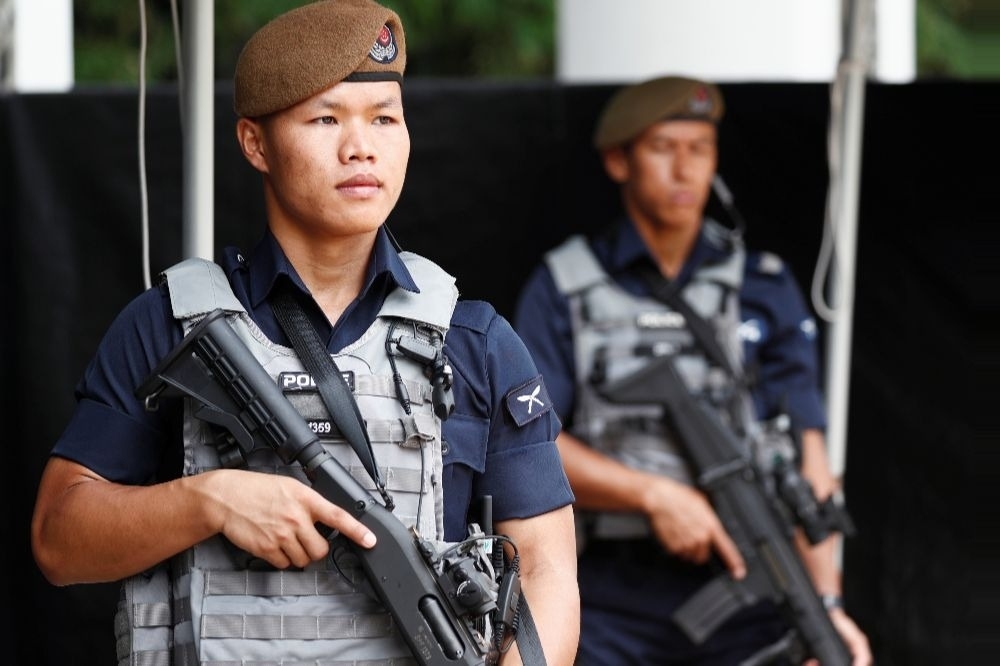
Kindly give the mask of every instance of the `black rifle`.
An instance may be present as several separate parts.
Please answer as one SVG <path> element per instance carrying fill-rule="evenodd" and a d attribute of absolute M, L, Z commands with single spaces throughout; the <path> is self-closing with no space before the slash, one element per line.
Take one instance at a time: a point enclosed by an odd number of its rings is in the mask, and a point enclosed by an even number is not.
<path fill-rule="evenodd" d="M 439 554 L 433 544 L 404 526 L 400 520 L 372 497 L 328 451 L 227 322 L 221 309 L 208 314 L 156 368 L 136 393 L 145 400 L 147 409 L 155 409 L 158 397 L 183 396 L 196 400 L 195 416 L 225 429 L 235 441 L 231 458 L 248 455 L 254 448 L 270 448 L 287 464 L 299 462 L 313 486 L 323 497 L 346 509 L 377 536 L 377 544 L 369 550 L 350 543 L 379 598 L 389 610 L 419 664 L 423 666 L 474 666 L 485 664 L 490 645 L 474 626 L 487 613 L 495 609 L 496 584 L 470 553 L 475 539 Z"/>
<path fill-rule="evenodd" d="M 746 563 L 748 575 L 740 581 L 734 580 L 728 572 L 721 573 L 700 589 L 674 613 L 673 618 L 695 643 L 701 643 L 734 612 L 764 599 L 771 599 L 784 613 L 792 629 L 777 642 L 755 655 L 745 664 L 760 664 L 785 654 L 799 663 L 810 657 L 818 659 L 822 666 L 839 666 L 851 663 L 850 653 L 834 627 L 793 544 L 793 526 L 766 490 L 757 471 L 729 428 L 719 421 L 719 417 L 691 394 L 676 370 L 671 355 L 656 357 L 641 370 L 598 389 L 611 402 L 657 404 L 665 407 L 665 417 L 684 445 L 699 485 L 709 497 L 724 527 L 739 549 Z"/>

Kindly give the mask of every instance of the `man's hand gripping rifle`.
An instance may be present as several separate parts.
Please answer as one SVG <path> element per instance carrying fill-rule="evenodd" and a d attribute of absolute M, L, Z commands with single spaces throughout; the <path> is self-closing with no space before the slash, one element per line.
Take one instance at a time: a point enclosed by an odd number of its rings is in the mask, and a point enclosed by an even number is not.
<path fill-rule="evenodd" d="M 405 527 L 398 518 L 374 499 L 326 449 L 228 323 L 221 310 L 214 311 L 198 324 L 159 366 L 136 392 L 151 410 L 159 397 L 185 396 L 196 402 L 195 416 L 225 429 L 234 441 L 233 457 L 245 456 L 256 447 L 269 447 L 287 464 L 299 462 L 316 491 L 329 500 L 347 510 L 377 536 L 377 544 L 371 550 L 352 546 L 380 599 L 390 611 L 419 664 L 423 666 L 484 665 L 491 646 L 476 628 L 486 614 L 496 609 L 496 583 L 470 551 L 461 544 L 440 554 L 435 545 Z"/>
<path fill-rule="evenodd" d="M 812 656 L 824 666 L 838 666 L 850 664 L 850 653 L 834 627 L 792 542 L 795 523 L 802 523 L 813 544 L 828 536 L 832 524 L 838 521 L 843 529 L 850 529 L 846 514 L 829 519 L 831 525 L 824 526 L 809 518 L 823 515 L 825 507 L 817 504 L 807 481 L 798 476 L 794 465 L 780 464 L 773 471 L 778 479 L 765 479 L 731 432 L 709 408 L 693 397 L 675 368 L 673 356 L 665 355 L 655 358 L 641 370 L 598 389 L 611 402 L 663 405 L 670 426 L 683 444 L 700 487 L 708 495 L 724 527 L 738 547 L 747 565 L 747 577 L 737 582 L 725 571 L 704 586 L 673 614 L 676 622 L 694 642 L 700 643 L 737 610 L 770 598 L 784 613 L 792 629 L 781 640 L 758 653 L 744 664 L 763 664 L 784 654 L 799 663 Z"/>

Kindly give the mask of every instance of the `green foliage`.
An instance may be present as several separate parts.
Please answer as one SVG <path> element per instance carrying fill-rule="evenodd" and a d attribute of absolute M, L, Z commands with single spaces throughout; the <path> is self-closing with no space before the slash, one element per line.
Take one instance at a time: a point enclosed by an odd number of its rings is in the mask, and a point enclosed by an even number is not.
<path fill-rule="evenodd" d="M 554 0 L 383 0 L 402 17 L 406 32 L 409 76 L 513 78 L 552 77 L 555 68 Z M 174 30 L 170 0 L 74 0 L 76 81 L 137 84 L 139 75 L 140 27 L 139 1 L 145 2 L 147 29 L 146 77 L 150 83 L 177 80 Z M 994 0 L 917 0 L 917 69 L 919 77 L 1000 78 L 1000 13 Z M 302 4 L 305 0 L 196 0 L 215 3 L 215 72 L 218 79 L 230 79 L 239 53 L 247 38 L 270 18 Z M 183 10 L 184 0 L 177 0 L 178 12 Z"/>
<path fill-rule="evenodd" d="M 553 0 L 506 0 L 499 2 L 479 0 L 385 0 L 384 4 L 399 13 L 406 29 L 409 76 L 518 78 L 551 76 L 554 67 Z M 74 0 L 75 75 L 77 82 L 138 83 L 141 39 L 139 1 L 145 1 L 147 33 L 146 75 L 148 83 L 177 80 L 173 19 L 170 0 Z M 301 0 L 196 0 L 215 3 L 215 71 L 218 79 L 231 78 L 241 47 L 255 30 L 278 14 L 305 3 Z M 177 0 L 177 13 L 183 11 L 183 0 Z"/>
<path fill-rule="evenodd" d="M 385 0 L 385 4 L 399 13 L 406 30 L 408 61 L 408 74 L 419 76 L 472 76 L 506 78 L 551 76 L 554 68 L 554 0 L 505 0 L 501 2 L 478 0 Z"/>
<path fill-rule="evenodd" d="M 73 7 L 75 63 L 75 77 L 78 82 L 137 82 L 139 77 L 141 34 L 141 23 L 138 3 L 115 0 L 76 0 Z M 167 3 L 151 4 L 147 12 L 147 77 L 155 72 L 158 78 L 173 78 L 176 74 L 170 10 Z"/>
<path fill-rule="evenodd" d="M 935 77 L 972 78 L 1000 78 L 1000 10 L 993 2 L 966 0 L 917 0 L 917 14 L 918 76 L 925 78 Z"/>
<path fill-rule="evenodd" d="M 231 79 L 240 52 L 244 44 L 254 32 L 268 21 L 278 15 L 304 4 L 304 0 L 215 0 L 215 72 L 218 79 Z"/>

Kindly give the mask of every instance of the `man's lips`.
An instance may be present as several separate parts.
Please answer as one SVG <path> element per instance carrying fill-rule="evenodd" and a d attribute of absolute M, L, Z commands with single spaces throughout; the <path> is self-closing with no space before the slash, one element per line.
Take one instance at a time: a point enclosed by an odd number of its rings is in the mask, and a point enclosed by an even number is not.
<path fill-rule="evenodd" d="M 368 194 L 380 187 L 380 183 L 377 178 L 371 175 L 361 174 L 352 177 L 344 181 L 340 182 L 337 186 L 338 190 L 355 194 Z"/>
<path fill-rule="evenodd" d="M 671 202 L 676 205 L 693 205 L 697 200 L 697 198 L 693 192 L 685 190 L 679 190 L 672 193 L 670 197 Z"/>

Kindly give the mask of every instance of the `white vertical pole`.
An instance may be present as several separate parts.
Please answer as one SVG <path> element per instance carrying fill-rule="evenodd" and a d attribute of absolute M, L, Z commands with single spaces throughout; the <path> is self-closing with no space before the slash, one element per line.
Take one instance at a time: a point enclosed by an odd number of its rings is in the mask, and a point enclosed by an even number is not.
<path fill-rule="evenodd" d="M 200 0 L 185 0 L 182 9 L 183 63 L 184 79 L 182 92 L 183 98 L 183 139 L 184 143 L 183 164 L 183 256 L 214 259 L 214 1 Z"/>
<path fill-rule="evenodd" d="M 875 49 L 872 75 L 875 80 L 887 83 L 910 83 L 916 79 L 916 0 L 877 0 L 875 22 Z"/>
<path fill-rule="evenodd" d="M 830 293 L 835 315 L 828 326 L 826 397 L 829 415 L 827 442 L 831 468 L 835 475 L 841 476 L 845 468 L 854 301 L 858 202 L 859 198 L 865 89 L 870 63 L 870 47 L 873 0 L 844 0 L 847 20 L 844 43 L 844 55 L 838 77 L 842 77 L 843 105 L 833 105 L 831 121 L 836 133 L 830 149 L 839 152 L 839 160 L 834 157 L 827 203 L 835 241 L 835 253 L 831 268 Z M 838 106 L 841 110 L 840 117 L 835 116 Z"/>
<path fill-rule="evenodd" d="M 65 92 L 72 88 L 74 81 L 73 35 L 73 10 L 72 0 L 0 0 L 0 28 L 6 35 L 0 35 L 0 42 L 5 36 L 11 43 L 0 46 L 4 51 L 4 58 L 10 71 L 6 73 L 6 85 L 19 92 Z"/>

